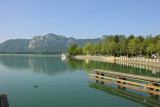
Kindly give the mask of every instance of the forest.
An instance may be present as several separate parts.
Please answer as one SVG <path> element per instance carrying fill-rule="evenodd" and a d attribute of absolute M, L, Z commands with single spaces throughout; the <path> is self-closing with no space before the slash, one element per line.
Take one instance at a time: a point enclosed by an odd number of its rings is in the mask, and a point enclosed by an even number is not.
<path fill-rule="evenodd" d="M 156 54 L 160 53 L 160 34 L 157 35 L 153 37 L 151 34 L 144 37 L 145 36 L 140 35 L 135 37 L 133 34 L 132 34 L 127 37 L 124 35 L 111 35 L 105 39 L 106 40 L 101 43 L 97 43 L 93 44 L 89 42 L 82 47 L 83 46 L 79 46 L 76 44 L 74 44 L 69 47 L 67 51 L 68 54 L 72 56 L 77 55 L 97 55 L 114 56 L 126 56 L 130 57 L 133 56 L 146 57 L 150 57 L 153 55 L 151 54 Z"/>

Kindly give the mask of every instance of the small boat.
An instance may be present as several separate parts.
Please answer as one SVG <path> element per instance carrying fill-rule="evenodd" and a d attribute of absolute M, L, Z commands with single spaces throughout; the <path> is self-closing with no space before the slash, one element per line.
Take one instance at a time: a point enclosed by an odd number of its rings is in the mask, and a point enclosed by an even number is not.
<path fill-rule="evenodd" d="M 66 58 L 70 56 L 66 53 L 62 53 L 61 57 L 62 57 Z"/>
<path fill-rule="evenodd" d="M 66 57 L 67 56 L 66 53 L 62 53 L 61 57 Z"/>

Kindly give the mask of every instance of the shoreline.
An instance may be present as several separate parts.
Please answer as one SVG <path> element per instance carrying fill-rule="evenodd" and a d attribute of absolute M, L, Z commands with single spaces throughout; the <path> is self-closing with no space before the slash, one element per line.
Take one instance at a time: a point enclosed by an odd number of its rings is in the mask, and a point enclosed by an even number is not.
<path fill-rule="evenodd" d="M 143 65 L 147 66 L 158 67 L 160 68 L 160 63 L 146 62 L 134 60 L 128 60 L 120 59 L 120 57 L 116 57 L 110 56 L 111 57 L 99 56 L 83 56 L 77 55 L 79 56 L 74 56 L 75 59 L 82 60 L 90 60 L 95 61 L 108 62 L 112 63 L 119 62 L 125 62 L 133 64 Z"/>

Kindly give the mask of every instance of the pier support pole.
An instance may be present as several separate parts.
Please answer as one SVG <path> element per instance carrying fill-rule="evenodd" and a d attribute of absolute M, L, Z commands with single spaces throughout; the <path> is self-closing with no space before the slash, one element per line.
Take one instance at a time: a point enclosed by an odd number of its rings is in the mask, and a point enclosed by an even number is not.
<path fill-rule="evenodd" d="M 119 76 L 117 76 L 117 79 L 121 79 L 121 77 Z M 117 88 L 120 89 L 120 87 L 121 86 L 117 85 Z M 117 83 L 120 83 L 120 81 L 117 81 Z"/>
<path fill-rule="evenodd" d="M 103 74 L 100 75 L 103 76 L 105 75 Z M 102 77 L 101 77 L 101 79 L 105 79 Z"/>
<path fill-rule="evenodd" d="M 99 82 L 104 85 L 104 82 L 103 81 Z M 101 73 L 101 76 L 104 76 L 105 75 Z M 101 77 L 101 79 L 105 79 L 102 77 Z"/>
<path fill-rule="evenodd" d="M 120 78 L 123 80 L 126 80 L 126 78 L 124 77 Z M 125 84 L 125 82 L 121 83 L 124 84 Z"/>
<path fill-rule="evenodd" d="M 149 98 L 153 98 L 153 94 L 151 93 L 149 93 Z M 149 81 L 149 85 L 153 85 L 153 81 Z M 149 90 L 153 90 L 153 88 L 149 88 Z"/>
<path fill-rule="evenodd" d="M 96 75 L 99 75 L 99 72 L 96 72 Z M 96 83 L 99 83 L 98 79 L 97 81 L 96 79 Z M 98 78 L 98 76 L 95 77 Z"/>
<path fill-rule="evenodd" d="M 159 84 L 157 83 L 152 84 L 155 86 L 159 86 Z M 156 89 L 154 90 L 158 91 L 160 90 Z"/>
<path fill-rule="evenodd" d="M 152 81 L 149 81 L 149 85 L 153 85 L 152 86 L 154 85 Z M 148 88 L 151 90 L 153 90 L 153 88 Z"/>
<path fill-rule="evenodd" d="M 99 75 L 99 72 L 96 72 L 96 75 Z M 97 76 L 96 76 L 97 78 L 99 77 Z"/>
<path fill-rule="evenodd" d="M 121 79 L 121 77 L 119 76 L 117 76 L 117 79 Z M 120 81 L 117 81 L 117 83 L 120 83 Z"/>

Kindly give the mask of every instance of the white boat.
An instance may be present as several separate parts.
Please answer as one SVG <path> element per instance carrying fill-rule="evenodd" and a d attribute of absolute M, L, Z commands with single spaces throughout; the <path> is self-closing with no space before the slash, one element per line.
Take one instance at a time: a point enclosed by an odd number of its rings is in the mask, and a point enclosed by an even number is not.
<path fill-rule="evenodd" d="M 61 57 L 66 57 L 68 56 L 64 53 L 62 53 Z"/>

